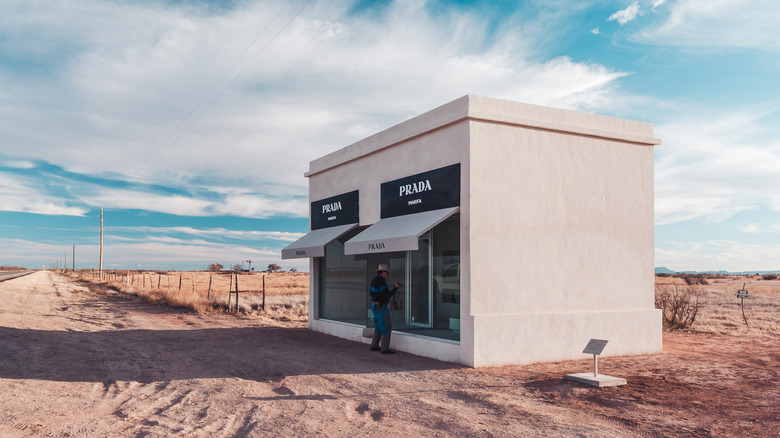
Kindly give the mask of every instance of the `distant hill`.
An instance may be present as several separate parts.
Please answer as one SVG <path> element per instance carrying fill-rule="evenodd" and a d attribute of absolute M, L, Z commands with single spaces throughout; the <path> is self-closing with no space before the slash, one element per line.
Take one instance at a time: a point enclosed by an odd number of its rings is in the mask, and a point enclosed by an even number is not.
<path fill-rule="evenodd" d="M 675 274 L 676 272 L 677 271 L 673 271 L 665 267 L 656 267 L 655 270 L 655 274 Z"/>
<path fill-rule="evenodd" d="M 732 272 L 723 270 L 717 271 L 674 271 L 669 269 L 665 267 L 655 267 L 655 274 L 709 274 L 732 275 L 759 275 L 776 274 L 780 275 L 780 270 L 766 271 L 750 271 Z"/>

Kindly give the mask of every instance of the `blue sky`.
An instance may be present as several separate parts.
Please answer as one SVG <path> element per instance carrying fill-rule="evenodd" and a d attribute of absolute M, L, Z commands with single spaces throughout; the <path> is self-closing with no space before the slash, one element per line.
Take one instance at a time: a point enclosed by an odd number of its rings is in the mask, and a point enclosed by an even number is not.
<path fill-rule="evenodd" d="M 308 230 L 307 180 L 303 175 L 312 160 L 468 93 L 647 121 L 664 143 L 655 150 L 656 265 L 676 270 L 780 270 L 780 40 L 776 36 L 780 5 L 776 0 L 517 1 L 331 1 L 313 0 L 223 1 L 48 1 L 8 0 L 0 17 L 0 264 L 37 268 L 70 257 L 75 243 L 77 268 L 97 267 L 100 207 L 105 209 L 105 268 L 205 269 L 209 263 L 269 265 L 307 270 L 307 260 L 280 261 L 280 250 Z"/>

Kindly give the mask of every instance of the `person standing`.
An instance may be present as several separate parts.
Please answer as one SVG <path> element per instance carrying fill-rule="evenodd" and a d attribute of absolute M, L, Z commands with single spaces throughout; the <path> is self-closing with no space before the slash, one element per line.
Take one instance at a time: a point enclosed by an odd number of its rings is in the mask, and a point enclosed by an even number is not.
<path fill-rule="evenodd" d="M 381 351 L 382 354 L 394 354 L 395 352 L 389 349 L 390 340 L 392 328 L 388 305 L 389 301 L 397 292 L 402 285 L 398 282 L 395 283 L 393 289 L 389 289 L 386 280 L 390 272 L 388 264 L 379 264 L 377 271 L 377 275 L 371 282 L 370 289 L 371 309 L 374 316 L 375 329 L 371 344 L 371 351 Z"/>

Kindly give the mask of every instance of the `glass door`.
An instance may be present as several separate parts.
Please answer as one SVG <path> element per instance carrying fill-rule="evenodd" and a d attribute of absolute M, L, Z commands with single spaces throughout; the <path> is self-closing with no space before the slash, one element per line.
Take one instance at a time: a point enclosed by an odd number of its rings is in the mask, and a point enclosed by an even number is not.
<path fill-rule="evenodd" d="M 409 325 L 419 327 L 432 327 L 432 303 L 431 284 L 432 277 L 430 267 L 431 248 L 429 235 L 423 235 L 418 242 L 419 247 L 417 251 L 412 251 L 408 252 L 408 259 L 409 265 L 407 272 L 409 273 L 407 293 L 409 306 L 408 307 L 407 320 Z"/>

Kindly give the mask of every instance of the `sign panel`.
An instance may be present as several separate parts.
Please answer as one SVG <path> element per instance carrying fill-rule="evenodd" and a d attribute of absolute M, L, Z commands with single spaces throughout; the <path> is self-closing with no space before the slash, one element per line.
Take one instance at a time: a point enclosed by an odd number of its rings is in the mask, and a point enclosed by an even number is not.
<path fill-rule="evenodd" d="M 381 184 L 381 208 L 380 215 L 381 219 L 460 206 L 460 163 L 456 164 Z"/>
<path fill-rule="evenodd" d="M 311 203 L 311 210 L 310 214 L 311 222 L 311 230 L 314 230 L 336 226 L 350 224 L 355 224 L 359 222 L 358 190 L 316 201 Z"/>
<path fill-rule="evenodd" d="M 591 339 L 583 351 L 583 353 L 588 354 L 600 355 L 604 348 L 608 342 L 608 340 Z"/>
<path fill-rule="evenodd" d="M 746 290 L 738 290 L 737 298 L 746 298 L 748 295 L 748 291 Z"/>

